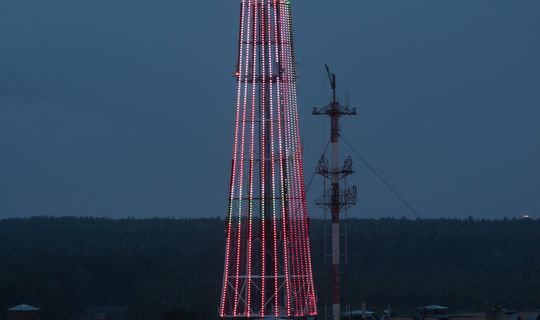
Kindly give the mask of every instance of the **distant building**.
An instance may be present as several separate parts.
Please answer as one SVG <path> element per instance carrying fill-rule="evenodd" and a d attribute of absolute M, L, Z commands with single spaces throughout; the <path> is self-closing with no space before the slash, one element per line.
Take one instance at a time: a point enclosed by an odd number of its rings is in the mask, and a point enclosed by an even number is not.
<path fill-rule="evenodd" d="M 484 312 L 468 312 L 450 313 L 448 307 L 437 305 L 428 305 L 416 308 L 415 314 L 403 315 L 397 315 L 389 310 L 385 310 L 378 316 L 375 312 L 369 311 L 365 311 L 365 320 L 540 320 L 540 310 L 515 310 L 504 308 L 500 306 L 493 306 Z M 364 317 L 361 310 L 355 310 L 342 313 L 342 320 L 362 320 Z"/>
<path fill-rule="evenodd" d="M 40 309 L 29 305 L 23 304 L 16 306 L 9 309 L 8 308 L 7 316 L 7 320 L 39 320 L 40 318 Z"/>
<path fill-rule="evenodd" d="M 359 310 L 353 310 L 349 312 L 346 312 L 342 313 L 342 319 L 345 320 L 350 320 L 363 319 L 364 317 L 363 312 L 360 308 Z M 375 312 L 369 311 L 365 311 L 365 319 L 368 320 L 378 320 L 377 316 L 376 316 Z"/>
<path fill-rule="evenodd" d="M 448 318 L 448 307 L 436 305 L 428 305 L 426 306 L 418 307 L 417 310 L 419 315 L 425 317 L 446 318 Z"/>

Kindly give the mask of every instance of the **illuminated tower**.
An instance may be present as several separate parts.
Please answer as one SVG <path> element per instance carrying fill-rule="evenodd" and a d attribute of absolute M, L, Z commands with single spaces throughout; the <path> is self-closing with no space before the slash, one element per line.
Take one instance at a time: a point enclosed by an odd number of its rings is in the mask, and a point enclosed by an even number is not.
<path fill-rule="evenodd" d="M 238 65 L 236 70 L 237 90 L 234 142 L 226 235 L 224 273 L 219 315 L 223 318 L 256 318 L 275 317 L 292 318 L 316 315 L 316 300 L 313 282 L 302 163 L 302 152 L 296 96 L 296 82 L 291 17 L 291 2 L 286 0 L 241 0 L 240 19 Z"/>

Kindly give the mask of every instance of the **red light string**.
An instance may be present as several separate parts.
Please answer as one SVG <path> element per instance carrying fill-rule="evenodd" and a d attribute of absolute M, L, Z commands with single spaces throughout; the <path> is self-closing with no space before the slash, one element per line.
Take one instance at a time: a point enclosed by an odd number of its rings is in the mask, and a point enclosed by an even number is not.
<path fill-rule="evenodd" d="M 284 113 L 285 141 L 285 145 L 287 176 L 287 188 L 289 220 L 288 227 L 291 240 L 289 252 L 292 262 L 293 274 L 292 281 L 295 294 L 296 312 L 298 315 L 299 306 L 298 295 L 301 294 L 299 286 L 301 286 L 300 279 L 294 274 L 298 275 L 298 250 L 297 246 L 298 242 L 298 232 L 295 219 L 296 211 L 296 189 L 297 185 L 295 180 L 294 169 L 294 164 L 291 157 L 294 147 L 291 142 L 291 122 L 290 115 L 292 103 L 290 89 L 291 82 L 289 60 L 289 48 L 288 35 L 286 27 L 286 14 L 283 2 L 280 2 L 280 43 L 282 66 L 286 72 L 283 72 L 282 89 L 285 103 L 283 109 Z M 287 276 L 290 277 L 290 273 L 287 269 Z M 288 314 L 290 317 L 290 308 Z"/>
<path fill-rule="evenodd" d="M 290 251 L 293 266 L 293 286 L 295 291 L 296 311 L 297 315 L 299 309 L 298 300 L 302 300 L 301 294 L 301 279 L 298 278 L 298 271 L 297 267 L 298 263 L 298 232 L 296 220 L 297 204 L 296 205 L 297 193 L 297 185 L 295 175 L 294 157 L 290 157 L 293 161 L 289 161 L 289 156 L 287 156 L 287 177 L 289 181 L 288 185 L 288 191 L 291 196 L 289 198 L 289 211 L 291 215 L 291 222 L 289 224 L 290 231 L 293 240 Z M 285 23 L 286 19 L 283 2 L 280 2 L 280 25 L 281 39 L 280 43 L 282 64 L 285 68 L 283 83 L 284 100 L 286 101 L 284 109 L 285 117 L 285 127 L 286 145 L 285 149 L 292 154 L 295 148 L 291 142 L 291 104 L 294 103 L 291 98 L 290 85 L 291 87 L 290 69 L 289 42 L 287 42 L 288 35 Z M 294 277 L 295 273 L 297 277 Z"/>
<path fill-rule="evenodd" d="M 253 193 L 253 177 L 254 143 L 255 127 L 256 99 L 256 88 L 255 84 L 257 67 L 256 63 L 257 59 L 257 26 L 258 22 L 257 20 L 258 14 L 257 1 L 255 1 L 253 9 L 254 13 L 253 28 L 253 39 L 252 78 L 252 107 L 251 122 L 250 165 L 249 198 L 249 208 L 248 245 L 248 265 L 247 302 L 247 315 L 250 316 L 251 304 L 251 279 L 252 257 L 252 215 Z"/>
<path fill-rule="evenodd" d="M 260 164 L 261 166 L 261 200 L 261 225 L 261 233 L 262 237 L 261 244 L 261 271 L 261 316 L 264 317 L 265 301 L 265 288 L 266 270 L 265 266 L 266 262 L 265 256 L 266 254 L 265 250 L 266 246 L 265 231 L 266 233 L 265 224 L 265 203 L 264 199 L 265 191 L 265 165 L 266 159 L 264 142 L 265 140 L 265 127 L 261 131 L 261 160 Z M 261 29 L 262 49 L 261 53 L 262 67 L 262 101 L 261 106 L 262 110 L 261 114 L 264 120 L 260 124 L 264 126 L 266 125 L 265 107 L 266 95 L 266 87 L 265 83 L 266 75 L 265 50 L 266 35 L 265 28 L 265 12 L 266 10 L 263 3 L 261 18 Z"/>
<path fill-rule="evenodd" d="M 238 289 L 240 277 L 239 273 L 240 269 L 241 242 L 242 226 L 242 208 L 243 188 L 244 159 L 245 137 L 246 125 L 245 127 L 246 119 L 247 100 L 249 61 L 249 46 L 246 46 L 245 73 L 241 75 L 244 77 L 244 94 L 242 118 L 242 128 L 240 154 L 239 190 L 238 196 L 239 198 L 238 219 L 237 242 L 236 270 L 235 289 L 235 294 L 233 315 L 237 316 L 238 298 Z M 250 0 L 248 4 L 247 35 L 246 40 L 250 39 L 251 23 L 251 11 L 252 1 Z"/>
<path fill-rule="evenodd" d="M 225 261 L 223 286 L 220 314 L 223 318 L 225 310 L 225 304 L 228 286 L 229 269 L 231 237 L 233 200 L 235 191 L 235 181 L 237 160 L 238 134 L 240 107 L 241 80 L 240 75 L 237 79 L 238 87 L 236 108 L 235 129 L 235 135 L 233 155 L 231 179 L 231 184 L 229 202 L 229 207 L 227 229 L 226 254 Z M 241 6 L 241 12 L 239 50 L 239 68 L 241 68 L 243 52 L 243 29 L 244 21 L 245 1 L 242 1 Z M 239 75 L 240 69 L 237 74 Z"/>
<path fill-rule="evenodd" d="M 273 211 L 272 214 L 273 220 L 273 240 L 274 274 L 274 298 L 275 312 L 276 318 L 278 311 L 278 301 L 277 297 L 278 287 L 278 275 L 277 252 L 277 236 L 275 202 L 276 197 L 275 190 L 275 183 L 274 146 L 274 131 L 273 108 L 273 89 L 272 91 L 273 86 L 270 86 L 270 113 L 270 130 L 271 164 L 272 188 L 272 207 Z M 271 75 L 273 74 L 272 69 L 272 50 L 269 50 L 269 71 Z M 272 22 L 269 9 L 268 15 L 269 15 L 268 19 Z M 270 27 L 269 32 L 273 29 Z M 271 26 L 273 24 L 268 24 Z"/>
<path fill-rule="evenodd" d="M 277 13 L 278 9 L 277 5 L 277 1 L 274 1 L 274 38 L 276 43 L 275 50 L 275 61 L 279 69 L 277 79 L 277 100 L 276 104 L 277 106 L 278 132 L 279 163 L 280 175 L 281 207 L 282 215 L 281 213 L 282 224 L 283 248 L 284 252 L 283 253 L 285 265 L 284 275 L 286 287 L 286 298 L 285 300 L 287 304 L 287 316 L 290 316 L 290 293 L 289 280 L 287 275 L 288 271 L 287 243 L 286 228 L 286 212 L 284 203 L 286 195 L 284 191 L 284 182 L 283 161 L 284 157 L 283 152 L 282 135 L 281 106 L 282 108 L 281 99 L 281 68 L 279 56 L 280 41 L 278 25 L 280 21 Z M 276 305 L 276 318 L 278 315 L 277 304 Z M 276 295 L 275 299 L 277 303 L 277 288 L 276 291 Z"/>
<path fill-rule="evenodd" d="M 302 159 L 301 154 L 301 150 L 298 155 L 298 161 L 300 168 L 300 178 L 301 186 L 302 202 L 303 206 L 302 211 L 304 215 L 304 227 L 305 237 L 304 237 L 306 244 L 306 254 L 308 265 L 307 275 L 308 277 L 308 286 L 310 294 L 309 298 L 310 300 L 309 306 L 311 314 L 317 315 L 317 313 L 315 293 L 313 281 L 312 268 L 310 250 L 309 232 L 307 214 L 305 195 L 305 190 Z M 289 19 L 290 36 L 291 48 L 291 54 L 293 65 L 294 63 L 294 48 L 293 41 L 292 26 L 291 9 L 289 4 L 289 11 L 288 9 Z M 298 113 L 298 108 L 296 103 L 294 104 L 295 111 L 295 119 L 297 138 L 297 143 L 300 144 L 299 126 Z M 294 101 L 296 102 L 296 87 L 294 84 L 293 89 Z M 293 67 L 293 76 L 295 72 Z"/>
<path fill-rule="evenodd" d="M 304 227 L 302 231 L 302 239 L 305 243 L 303 247 L 305 254 L 304 256 L 307 260 L 307 289 L 309 292 L 308 300 L 310 314 L 316 314 L 316 307 L 315 296 L 312 277 L 311 258 L 310 254 L 309 233 L 307 222 L 307 214 L 305 202 L 305 194 L 301 153 L 297 106 L 296 93 L 296 88 L 295 83 L 291 83 L 291 87 L 293 96 L 293 106 L 296 142 L 298 147 L 298 151 L 296 155 L 298 160 L 298 164 L 300 168 L 299 173 L 299 178 L 301 187 L 299 188 L 302 196 L 302 202 L 303 206 L 301 209 L 304 216 Z M 295 75 L 294 62 L 294 50 L 292 29 L 291 8 L 289 2 L 288 9 L 288 25 L 290 40 L 290 47 L 291 52 L 290 56 L 292 68 L 290 70 L 294 80 Z"/>

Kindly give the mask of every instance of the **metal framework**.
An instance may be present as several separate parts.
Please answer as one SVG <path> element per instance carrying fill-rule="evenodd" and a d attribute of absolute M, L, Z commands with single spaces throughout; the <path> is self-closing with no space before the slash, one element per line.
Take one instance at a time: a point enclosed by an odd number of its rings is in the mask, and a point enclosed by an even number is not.
<path fill-rule="evenodd" d="M 237 86 L 236 114 L 226 236 L 224 272 L 219 312 L 220 318 L 295 318 L 317 315 L 316 298 L 313 281 L 302 163 L 302 151 L 299 127 L 290 1 L 264 0 L 242 0 L 240 6 L 240 20 L 238 62 L 235 74 Z"/>
<path fill-rule="evenodd" d="M 331 73 L 327 65 L 325 65 L 329 78 L 333 94 L 332 100 L 329 105 L 322 108 L 313 108 L 313 115 L 328 115 L 331 122 L 330 132 L 331 138 L 331 166 L 329 170 L 328 165 L 328 161 L 323 155 L 319 161 L 316 172 L 332 182 L 330 190 L 325 190 L 324 194 L 315 204 L 330 209 L 332 222 L 332 320 L 341 320 L 340 283 L 340 261 L 341 257 L 340 250 L 340 212 L 348 207 L 356 204 L 357 198 L 357 188 L 354 186 L 344 189 L 340 188 L 340 180 L 353 173 L 351 156 L 347 158 L 342 168 L 339 167 L 339 118 L 342 116 L 356 115 L 356 108 L 351 108 L 347 105 L 341 105 L 336 99 L 336 81 L 335 74 Z"/>

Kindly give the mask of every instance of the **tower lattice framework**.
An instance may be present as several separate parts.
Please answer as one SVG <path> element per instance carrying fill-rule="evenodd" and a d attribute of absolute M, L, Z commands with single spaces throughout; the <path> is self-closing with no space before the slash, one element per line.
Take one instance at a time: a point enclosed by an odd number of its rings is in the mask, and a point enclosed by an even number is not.
<path fill-rule="evenodd" d="M 240 6 L 240 18 L 238 64 L 235 76 L 237 80 L 237 90 L 234 144 L 231 174 L 228 215 L 226 222 L 226 241 L 223 283 L 219 312 L 221 318 L 302 317 L 316 315 L 316 299 L 313 281 L 302 163 L 302 151 L 299 126 L 290 1 L 258 0 L 242 0 Z"/>

